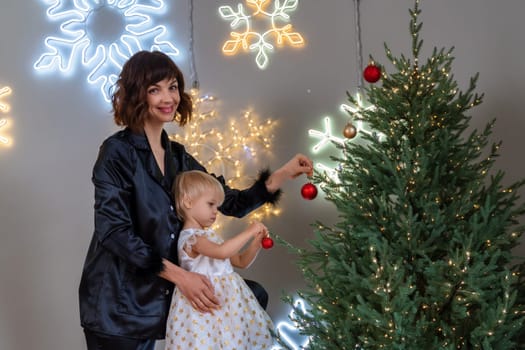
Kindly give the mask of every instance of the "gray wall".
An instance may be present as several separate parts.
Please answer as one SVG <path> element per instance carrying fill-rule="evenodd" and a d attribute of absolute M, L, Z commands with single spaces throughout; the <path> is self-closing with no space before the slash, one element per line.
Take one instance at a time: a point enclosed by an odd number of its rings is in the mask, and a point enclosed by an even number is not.
<path fill-rule="evenodd" d="M 69 76 L 58 73 L 36 74 L 32 67 L 39 55 L 45 51 L 44 37 L 57 34 L 58 22 L 49 22 L 45 16 L 48 1 L 27 1 L 2 0 L 0 15 L 0 86 L 10 86 L 14 92 L 3 101 L 10 104 L 11 127 L 0 129 L 0 134 L 15 140 L 10 148 L 0 147 L 0 349 L 84 349 L 84 342 L 78 318 L 77 289 L 83 260 L 92 231 L 93 188 L 90 181 L 91 169 L 101 141 L 116 129 L 113 125 L 108 105 L 101 100 L 98 90 L 87 84 L 83 69 Z M 354 10 L 352 0 L 303 0 L 292 16 L 292 25 L 307 39 L 307 45 L 299 50 L 284 48 L 274 54 L 267 69 L 263 71 L 256 68 L 253 55 L 223 56 L 219 49 L 229 33 L 228 23 L 218 16 L 217 6 L 224 4 L 236 5 L 239 1 L 215 1 L 195 0 L 195 55 L 202 90 L 220 97 L 221 113 L 227 117 L 251 106 L 260 116 L 280 121 L 273 146 L 274 155 L 253 169 L 270 164 L 274 169 L 298 151 L 318 159 L 309 150 L 314 141 L 307 136 L 307 129 L 320 127 L 323 115 L 333 115 L 339 124 L 334 129 L 342 130 L 345 118 L 337 109 L 345 100 L 346 91 L 355 92 L 357 85 Z M 502 155 L 495 165 L 505 171 L 507 184 L 523 177 L 523 112 L 525 71 L 522 61 L 525 54 L 524 23 L 525 4 L 524 0 L 446 0 L 436 1 L 422 0 L 424 55 L 434 46 L 455 47 L 454 74 L 463 89 L 475 72 L 481 72 L 477 90 L 486 94 L 484 103 L 473 111 L 472 128 L 479 128 L 494 117 L 498 119 L 493 135 L 494 140 L 503 140 Z M 386 63 L 382 43 L 387 42 L 395 54 L 410 54 L 410 38 L 408 34 L 408 9 L 413 3 L 407 0 L 361 0 L 361 15 L 363 52 L 365 59 L 371 54 L 382 63 Z M 316 218 L 329 223 L 338 215 L 331 206 L 321 198 L 311 202 L 304 201 L 299 194 L 304 178 L 286 185 L 281 216 L 267 221 L 269 228 L 298 245 L 311 236 L 311 224 Z M 269 314 L 276 320 L 286 316 L 288 309 L 279 299 L 283 291 L 291 292 L 302 285 L 302 279 L 290 256 L 282 246 L 261 254 L 251 269 L 243 274 L 262 282 L 270 292 Z M 188 76 L 188 1 L 171 0 L 168 13 L 154 18 L 173 29 L 171 37 L 182 52 L 178 62 Z"/>

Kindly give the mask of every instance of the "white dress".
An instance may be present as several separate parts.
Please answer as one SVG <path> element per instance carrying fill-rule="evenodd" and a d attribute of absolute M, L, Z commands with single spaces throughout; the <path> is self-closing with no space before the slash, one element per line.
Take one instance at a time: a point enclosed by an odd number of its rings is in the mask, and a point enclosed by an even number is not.
<path fill-rule="evenodd" d="M 194 258 L 189 257 L 183 248 L 190 247 L 195 244 L 197 235 L 205 235 L 211 242 L 222 243 L 223 239 L 210 229 L 187 229 L 180 232 L 178 243 L 178 250 L 180 266 L 186 270 L 199 273 L 208 276 L 214 287 L 216 297 L 220 300 L 221 308 L 213 313 L 201 313 L 193 308 L 185 297 L 176 288 L 173 295 L 167 322 L 165 348 L 167 350 L 269 350 L 274 343 L 270 331 L 274 327 L 268 314 L 262 309 L 254 295 L 241 276 L 234 271 L 229 259 L 215 259 L 201 255 Z"/>

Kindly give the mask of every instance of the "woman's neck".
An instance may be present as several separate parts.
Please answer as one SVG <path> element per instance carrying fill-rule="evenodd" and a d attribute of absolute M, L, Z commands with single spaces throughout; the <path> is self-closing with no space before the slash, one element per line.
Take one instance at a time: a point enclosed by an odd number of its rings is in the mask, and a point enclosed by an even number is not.
<path fill-rule="evenodd" d="M 153 149 L 158 148 L 162 146 L 161 139 L 162 132 L 163 130 L 162 125 L 153 125 L 146 123 L 144 126 L 144 131 L 145 133 L 151 148 Z"/>

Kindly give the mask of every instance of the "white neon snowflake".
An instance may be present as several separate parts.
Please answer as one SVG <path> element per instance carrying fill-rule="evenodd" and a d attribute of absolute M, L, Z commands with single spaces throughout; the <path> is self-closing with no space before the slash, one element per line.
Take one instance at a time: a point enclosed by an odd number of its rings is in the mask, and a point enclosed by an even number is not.
<path fill-rule="evenodd" d="M 48 36 L 44 41 L 47 51 L 40 56 L 34 65 L 35 70 L 50 71 L 59 70 L 64 73 L 72 72 L 78 63 L 88 69 L 87 80 L 89 84 L 99 85 L 105 100 L 109 102 L 112 88 L 125 61 L 136 52 L 143 50 L 159 50 L 170 56 L 177 56 L 180 52 L 175 46 L 165 39 L 167 32 L 166 27 L 161 25 L 154 26 L 151 14 L 160 15 L 166 8 L 163 0 L 41 0 L 48 5 L 47 15 L 50 20 L 61 21 L 60 28 L 61 36 Z"/>
<path fill-rule="evenodd" d="M 306 349 L 310 341 L 309 337 L 300 334 L 297 322 L 294 321 L 295 317 L 295 308 L 290 311 L 288 318 L 292 321 L 290 322 L 282 321 L 278 323 L 276 327 L 279 337 L 286 345 L 288 347 L 294 350 Z M 306 314 L 307 312 L 305 302 L 302 298 L 297 298 L 294 302 L 294 307 L 300 309 L 302 313 Z M 274 346 L 271 350 L 282 350 L 283 348 L 279 346 Z"/>
<path fill-rule="evenodd" d="M 381 141 L 386 136 L 381 133 L 377 133 L 367 130 L 362 120 L 364 111 L 373 111 L 376 107 L 372 105 L 366 105 L 360 93 L 357 93 L 354 97 L 356 104 L 341 104 L 339 109 L 352 117 L 357 117 L 357 120 L 354 125 L 357 130 L 357 134 L 364 133 L 376 136 Z M 309 136 L 318 140 L 316 144 L 312 147 L 312 152 L 316 154 L 326 147 L 332 146 L 335 144 L 344 145 L 345 139 L 334 135 L 332 129 L 332 122 L 330 116 L 325 116 L 323 120 L 324 124 L 324 130 L 311 129 L 307 131 Z M 331 167 L 321 162 L 316 162 L 316 168 L 322 172 L 326 172 L 329 177 L 333 179 L 337 179 L 337 174 L 340 166 Z"/>
<path fill-rule="evenodd" d="M 10 107 L 7 103 L 3 103 L 1 99 L 5 96 L 7 96 L 11 93 L 11 89 L 8 87 L 4 87 L 0 89 L 0 112 L 4 113 L 8 112 Z M 0 135 L 0 143 L 6 145 L 9 143 L 9 139 L 7 137 Z M 0 118 L 0 129 L 7 125 L 7 119 L 4 119 Z"/>
<path fill-rule="evenodd" d="M 231 40 L 227 40 L 224 44 L 222 50 L 226 54 L 232 55 L 242 48 L 245 51 L 256 52 L 256 63 L 260 69 L 265 69 L 269 62 L 268 53 L 272 52 L 274 48 L 270 40 L 274 36 L 276 45 L 282 46 L 287 43 L 292 46 L 303 46 L 304 40 L 300 33 L 292 32 L 292 25 L 287 23 L 291 17 L 287 14 L 293 11 L 297 8 L 298 0 L 275 0 L 273 10 L 270 12 L 265 10 L 271 0 L 246 0 L 246 4 L 254 9 L 248 16 L 242 4 L 237 4 L 237 12 L 230 6 L 223 6 L 219 7 L 219 12 L 222 18 L 230 21 L 230 28 L 234 28 L 242 27 L 244 31 L 234 31 L 230 33 Z M 256 17 L 264 17 L 269 23 L 269 29 L 261 34 L 253 30 L 253 22 Z"/>

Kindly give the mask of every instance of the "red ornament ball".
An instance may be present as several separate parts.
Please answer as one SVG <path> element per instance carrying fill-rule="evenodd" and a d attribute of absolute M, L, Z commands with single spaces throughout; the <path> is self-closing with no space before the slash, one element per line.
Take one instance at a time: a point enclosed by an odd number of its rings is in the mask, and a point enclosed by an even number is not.
<path fill-rule="evenodd" d="M 369 64 L 364 70 L 363 75 L 365 80 L 370 83 L 374 83 L 378 81 L 380 79 L 381 75 L 381 69 L 373 64 Z"/>
<path fill-rule="evenodd" d="M 316 187 L 314 184 L 310 183 L 307 183 L 303 185 L 301 189 L 301 194 L 303 198 L 308 200 L 312 200 L 316 197 L 318 192 Z"/>
<path fill-rule="evenodd" d="M 261 242 L 262 248 L 267 249 L 269 249 L 273 247 L 274 243 L 274 241 L 269 237 L 264 237 Z"/>

